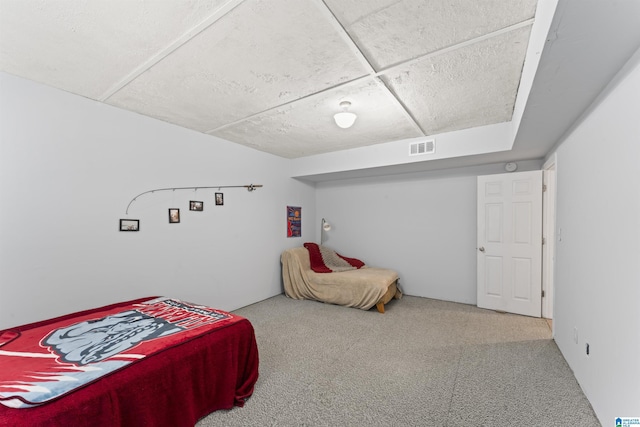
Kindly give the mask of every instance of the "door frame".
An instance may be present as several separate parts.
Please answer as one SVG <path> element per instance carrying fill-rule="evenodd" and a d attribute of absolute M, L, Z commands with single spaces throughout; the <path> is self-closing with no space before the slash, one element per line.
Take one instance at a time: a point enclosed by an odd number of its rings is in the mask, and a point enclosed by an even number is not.
<path fill-rule="evenodd" d="M 542 289 L 544 293 L 542 300 L 542 318 L 553 319 L 555 263 L 556 221 L 557 183 L 557 160 L 555 152 L 543 165 L 543 183 L 545 190 L 543 193 L 543 236 L 545 243 L 543 246 L 542 263 L 543 270 L 542 275 Z"/>

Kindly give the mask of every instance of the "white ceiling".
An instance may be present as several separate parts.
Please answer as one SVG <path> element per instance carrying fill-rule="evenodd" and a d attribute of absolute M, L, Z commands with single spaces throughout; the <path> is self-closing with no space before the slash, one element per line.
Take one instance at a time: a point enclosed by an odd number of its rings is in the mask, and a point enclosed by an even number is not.
<path fill-rule="evenodd" d="M 1 70 L 83 96 L 285 157 L 293 158 L 509 121 L 512 115 L 537 0 L 453 0 L 441 1 L 405 0 L 209 0 L 136 1 L 124 0 L 64 1 L 1 0 Z M 359 119 L 348 131 L 337 127 L 332 118 L 342 100 L 348 100 Z"/>
<path fill-rule="evenodd" d="M 0 0 L 0 70 L 90 98 L 287 158 L 296 158 L 511 121 L 530 36 L 535 22 L 536 0 L 155 0 Z M 636 0 L 560 0 L 512 153 L 492 156 L 492 159 L 539 158 L 554 144 L 640 44 L 640 9 Z M 350 101 L 358 119 L 351 129 L 338 129 L 332 118 L 342 100 Z M 488 162 L 488 157 L 477 156 L 477 161 Z"/>

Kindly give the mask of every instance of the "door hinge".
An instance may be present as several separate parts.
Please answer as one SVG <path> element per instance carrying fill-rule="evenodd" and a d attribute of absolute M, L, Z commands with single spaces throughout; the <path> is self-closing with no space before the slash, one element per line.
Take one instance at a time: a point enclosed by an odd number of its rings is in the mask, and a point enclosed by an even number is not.
<path fill-rule="evenodd" d="M 545 245 L 546 243 L 546 238 L 544 237 L 542 237 L 542 245 Z"/>
<path fill-rule="evenodd" d="M 541 292 L 541 296 L 544 297 L 545 297 L 545 292 L 543 289 Z"/>
<path fill-rule="evenodd" d="M 547 190 L 547 185 L 545 184 L 543 184 L 542 189 L 543 192 L 546 192 Z"/>

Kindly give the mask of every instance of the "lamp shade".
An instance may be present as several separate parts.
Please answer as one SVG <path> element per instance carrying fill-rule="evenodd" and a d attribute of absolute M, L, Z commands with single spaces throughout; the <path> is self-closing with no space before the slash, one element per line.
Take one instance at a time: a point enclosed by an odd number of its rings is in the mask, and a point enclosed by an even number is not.
<path fill-rule="evenodd" d="M 350 128 L 354 123 L 357 118 L 357 115 L 353 113 L 344 111 L 346 112 L 335 113 L 334 118 L 337 125 L 341 128 Z"/>
<path fill-rule="evenodd" d="M 327 231 L 331 230 L 331 226 L 329 222 L 327 222 L 323 217 L 321 221 L 320 241 L 320 245 L 322 245 L 324 240 L 324 232 Z"/>

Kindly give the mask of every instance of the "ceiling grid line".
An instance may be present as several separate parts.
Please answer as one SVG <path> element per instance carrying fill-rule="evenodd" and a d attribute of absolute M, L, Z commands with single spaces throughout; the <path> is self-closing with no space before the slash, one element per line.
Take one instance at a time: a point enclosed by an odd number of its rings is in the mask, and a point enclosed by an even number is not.
<path fill-rule="evenodd" d="M 368 74 L 349 81 L 328 87 L 322 90 L 269 108 L 210 130 L 204 132 L 210 134 L 217 132 L 267 113 L 309 98 L 321 95 L 329 91 L 345 87 L 356 84 L 368 79 L 373 79 L 379 85 L 387 90 L 392 100 L 399 108 L 401 112 L 408 120 L 418 132 L 424 136 L 425 133 L 416 120 L 406 107 L 378 76 L 381 74 L 374 68 L 361 50 L 345 29 L 337 18 L 323 0 L 315 0 L 314 4 L 336 31 L 336 32 L 345 43 L 361 64 L 368 70 Z"/>
<path fill-rule="evenodd" d="M 373 78 L 373 75 L 368 74 L 356 78 L 347 82 L 340 83 L 292 100 L 285 102 L 250 115 L 207 131 L 204 133 L 211 134 L 243 122 L 257 117 L 264 114 L 298 102 L 319 96 L 338 88 L 343 88 L 351 86 Z"/>
<path fill-rule="evenodd" d="M 116 83 L 98 98 L 99 101 L 105 102 L 115 94 L 124 88 L 133 81 L 185 44 L 215 23 L 246 0 L 229 0 L 201 22 L 188 30 L 167 46 L 159 51 L 147 60 L 135 68 L 128 74 Z"/>
<path fill-rule="evenodd" d="M 349 81 L 340 83 L 302 97 L 291 100 L 263 110 L 242 118 L 206 131 L 203 133 L 212 134 L 260 116 L 264 114 L 298 102 L 322 95 L 330 91 L 351 86 L 369 79 L 377 81 L 388 91 L 390 98 L 400 109 L 403 114 L 423 136 L 427 135 L 415 118 L 393 90 L 392 90 L 379 78 L 384 75 L 431 58 L 451 52 L 507 33 L 533 24 L 534 18 L 529 19 L 474 38 L 427 53 L 395 64 L 378 71 L 374 68 L 331 11 L 325 9 L 324 14 L 331 19 L 333 27 L 339 30 L 340 36 L 348 45 L 350 49 L 358 58 L 363 65 L 370 70 L 370 74 L 359 77 Z M 320 10 L 329 8 L 323 0 L 314 2 Z"/>
<path fill-rule="evenodd" d="M 277 105 L 215 128 L 204 132 L 208 134 L 212 134 L 264 114 L 312 97 L 321 95 L 337 88 L 343 88 L 363 81 L 375 75 L 376 71 L 369 61 L 357 45 L 351 38 L 348 33 L 323 0 L 314 0 L 312 2 L 323 15 L 342 40 L 343 40 L 349 49 L 363 66 L 368 70 L 366 74 L 349 81 L 330 86 L 322 90 Z"/>
<path fill-rule="evenodd" d="M 375 74 L 374 77 L 378 77 L 392 72 L 401 70 L 408 66 L 418 63 L 424 60 L 455 51 L 465 47 L 468 47 L 473 45 L 528 26 L 533 25 L 535 19 L 533 18 L 527 20 L 486 34 L 436 50 L 414 58 L 399 62 L 395 64 L 382 69 Z"/>
<path fill-rule="evenodd" d="M 375 77 L 375 80 L 384 88 L 386 93 L 388 93 L 390 100 L 395 103 L 400 107 L 400 111 L 405 115 L 414 126 L 417 131 L 421 133 L 421 136 L 427 136 L 427 132 L 422 128 L 413 114 L 410 110 L 400 98 L 395 91 L 386 84 L 383 80 L 378 77 Z"/>
<path fill-rule="evenodd" d="M 369 60 L 351 37 L 342 24 L 331 10 L 324 0 L 314 0 L 313 2 L 326 19 L 336 31 L 338 35 L 346 44 L 350 50 L 357 58 L 362 65 L 367 69 L 369 74 L 373 74 L 377 71 L 371 64 Z"/>
<path fill-rule="evenodd" d="M 390 90 L 388 86 L 380 79 L 376 77 L 378 72 L 342 24 L 329 7 L 324 0 L 316 0 L 316 4 L 326 18 L 331 24 L 339 35 L 342 38 L 359 60 L 369 71 L 370 76 L 374 77 L 379 86 L 385 88 L 390 97 L 389 99 L 398 107 L 403 115 L 415 129 L 417 131 L 424 136 L 426 134 L 413 115 L 401 101 L 394 92 Z"/>

